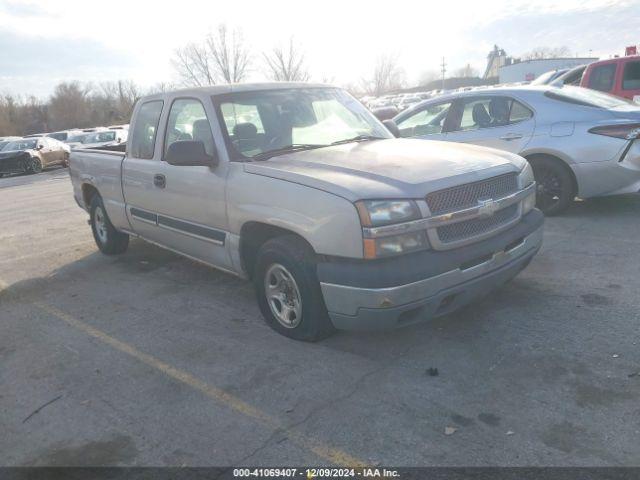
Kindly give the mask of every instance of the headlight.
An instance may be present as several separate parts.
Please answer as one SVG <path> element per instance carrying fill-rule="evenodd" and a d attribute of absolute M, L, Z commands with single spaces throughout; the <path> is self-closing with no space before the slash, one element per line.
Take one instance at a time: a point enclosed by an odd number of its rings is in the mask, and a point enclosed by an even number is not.
<path fill-rule="evenodd" d="M 415 220 L 421 217 L 419 209 L 416 203 L 411 200 L 367 200 L 356 202 L 356 205 L 362 226 L 367 227 L 376 227 Z"/>
<path fill-rule="evenodd" d="M 519 175 L 519 186 L 521 189 L 527 187 L 532 184 L 535 180 L 533 171 L 531 166 L 528 161 L 525 166 Z M 522 213 L 523 215 L 531 211 L 535 206 L 536 198 L 536 194 L 535 190 L 522 201 Z"/>
<path fill-rule="evenodd" d="M 428 248 L 429 244 L 425 230 L 419 230 L 400 233 L 392 226 L 417 220 L 421 218 L 421 213 L 415 201 L 411 200 L 368 200 L 356 202 L 356 207 L 363 227 L 364 245 L 364 258 L 371 259 L 406 253 L 416 250 Z M 387 229 L 391 230 L 385 233 Z"/>

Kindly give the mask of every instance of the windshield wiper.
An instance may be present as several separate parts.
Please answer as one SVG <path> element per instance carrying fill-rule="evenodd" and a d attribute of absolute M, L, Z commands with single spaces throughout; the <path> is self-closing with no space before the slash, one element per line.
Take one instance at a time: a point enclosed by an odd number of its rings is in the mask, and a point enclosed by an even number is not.
<path fill-rule="evenodd" d="M 320 148 L 328 146 L 324 144 L 292 144 L 275 149 L 262 152 L 251 157 L 254 160 L 265 160 L 274 156 L 275 156 L 291 152 Z"/>
<path fill-rule="evenodd" d="M 357 135 L 357 136 L 350 138 L 337 141 L 331 143 L 331 145 L 337 145 L 349 143 L 354 142 L 366 141 L 375 140 L 381 140 L 385 139 L 384 137 L 380 137 L 371 135 Z"/>

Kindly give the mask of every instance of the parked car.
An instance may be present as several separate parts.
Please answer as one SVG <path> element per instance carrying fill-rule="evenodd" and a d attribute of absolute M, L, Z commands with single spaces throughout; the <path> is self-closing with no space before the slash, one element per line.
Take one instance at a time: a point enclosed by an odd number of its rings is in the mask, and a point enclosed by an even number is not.
<path fill-rule="evenodd" d="M 557 69 L 546 72 L 542 74 L 529 83 L 531 85 L 548 85 L 553 83 L 556 79 L 569 71 L 569 69 Z"/>
<path fill-rule="evenodd" d="M 23 137 L 21 138 L 31 138 L 42 137 L 46 135 L 46 133 L 35 133 L 37 134 L 32 134 L 26 135 Z"/>
<path fill-rule="evenodd" d="M 577 66 L 568 70 L 554 79 L 554 80 L 548 84 L 550 85 L 561 87 L 565 85 L 579 86 L 583 75 L 587 65 L 583 65 Z"/>
<path fill-rule="evenodd" d="M 106 127 L 110 130 L 128 130 L 129 128 L 129 124 L 124 124 L 120 125 L 112 125 L 108 127 Z"/>
<path fill-rule="evenodd" d="M 404 110 L 421 101 L 423 99 L 417 96 L 407 96 L 402 98 L 398 104 L 398 108 L 400 111 Z"/>
<path fill-rule="evenodd" d="M 398 108 L 391 106 L 387 107 L 375 108 L 371 110 L 375 117 L 382 121 L 394 118 L 399 112 Z"/>
<path fill-rule="evenodd" d="M 45 136 L 56 139 L 57 140 L 62 142 L 66 142 L 70 137 L 78 135 L 82 133 L 82 131 L 80 130 L 63 130 L 65 131 L 61 131 L 49 133 L 48 132 Z"/>
<path fill-rule="evenodd" d="M 640 126 L 640 107 L 625 100 L 603 93 L 578 87 L 523 86 L 510 88 L 499 88 L 449 95 L 422 103 L 394 117 L 400 136 L 468 143 L 491 147 L 518 154 L 526 158 L 532 164 L 537 184 L 537 206 L 549 215 L 560 213 L 570 205 L 576 195 L 582 198 L 636 192 L 640 191 L 640 142 L 635 142 Z"/>
<path fill-rule="evenodd" d="M 0 141 L 3 142 L 7 141 L 6 142 L 19 139 L 23 137 L 15 136 L 6 136 L 4 137 L 0 137 Z"/>
<path fill-rule="evenodd" d="M 12 173 L 38 173 L 45 168 L 56 165 L 68 166 L 69 152 L 65 145 L 54 139 L 43 137 L 36 138 L 25 138 L 13 141 L 6 145 L 0 152 L 0 176 Z"/>
<path fill-rule="evenodd" d="M 267 323 L 281 334 L 301 340 L 318 340 L 336 328 L 363 329 L 398 327 L 446 314 L 484 295 L 514 276 L 528 264 L 541 245 L 543 214 L 534 208 L 535 188 L 532 170 L 524 159 L 513 154 L 471 146 L 393 138 L 389 131 L 360 103 L 343 90 L 320 85 L 279 83 L 267 84 L 223 85 L 155 94 L 136 102 L 126 153 L 73 149 L 70 174 L 77 203 L 88 212 L 97 247 L 106 254 L 124 253 L 131 234 L 254 282 L 258 303 Z"/>
<path fill-rule="evenodd" d="M 72 148 L 88 148 L 107 147 L 117 145 L 126 142 L 128 135 L 128 131 L 120 129 L 121 130 L 106 130 L 82 135 L 69 139 L 68 145 Z"/>
<path fill-rule="evenodd" d="M 640 102 L 640 56 L 634 55 L 595 62 L 588 65 L 581 79 L 580 86 L 608 93 L 631 100 Z"/>

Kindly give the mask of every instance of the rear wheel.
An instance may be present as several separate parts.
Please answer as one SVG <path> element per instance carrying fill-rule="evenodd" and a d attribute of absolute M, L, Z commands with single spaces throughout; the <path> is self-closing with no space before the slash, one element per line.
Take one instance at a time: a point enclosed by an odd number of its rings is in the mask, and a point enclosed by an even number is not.
<path fill-rule="evenodd" d="M 288 337 L 305 341 L 317 341 L 331 334 L 334 328 L 328 316 L 317 277 L 315 254 L 309 245 L 301 239 L 293 235 L 287 235 L 269 240 L 260 249 L 257 256 L 254 277 L 254 283 L 259 306 L 267 324 L 279 333 Z"/>
<path fill-rule="evenodd" d="M 534 174 L 537 186 L 536 199 L 536 205 L 545 215 L 550 216 L 556 215 L 566 210 L 573 201 L 576 195 L 574 183 L 572 176 L 567 167 L 559 161 L 548 158 L 540 158 L 530 161 Z"/>
<path fill-rule="evenodd" d="M 67 153 L 65 152 L 62 163 L 63 168 L 64 167 L 68 167 L 69 165 L 69 153 Z"/>
<path fill-rule="evenodd" d="M 90 222 L 95 242 L 102 253 L 109 255 L 124 253 L 127 250 L 129 241 L 129 235 L 120 232 L 115 229 L 108 218 L 103 202 L 100 196 L 96 194 L 91 200 L 90 215 Z"/>

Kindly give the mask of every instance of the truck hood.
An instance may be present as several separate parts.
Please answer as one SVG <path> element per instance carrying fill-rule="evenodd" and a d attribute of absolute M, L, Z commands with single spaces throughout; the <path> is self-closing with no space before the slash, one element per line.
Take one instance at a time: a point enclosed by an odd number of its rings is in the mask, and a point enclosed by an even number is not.
<path fill-rule="evenodd" d="M 393 198 L 423 198 L 427 193 L 456 185 L 473 182 L 508 172 L 519 172 L 527 161 L 520 156 L 506 152 L 467 144 L 413 139 L 389 139 L 347 144 L 281 155 L 267 160 L 246 163 L 244 167 L 246 172 L 284 180 L 327 191 L 350 200 Z"/>

